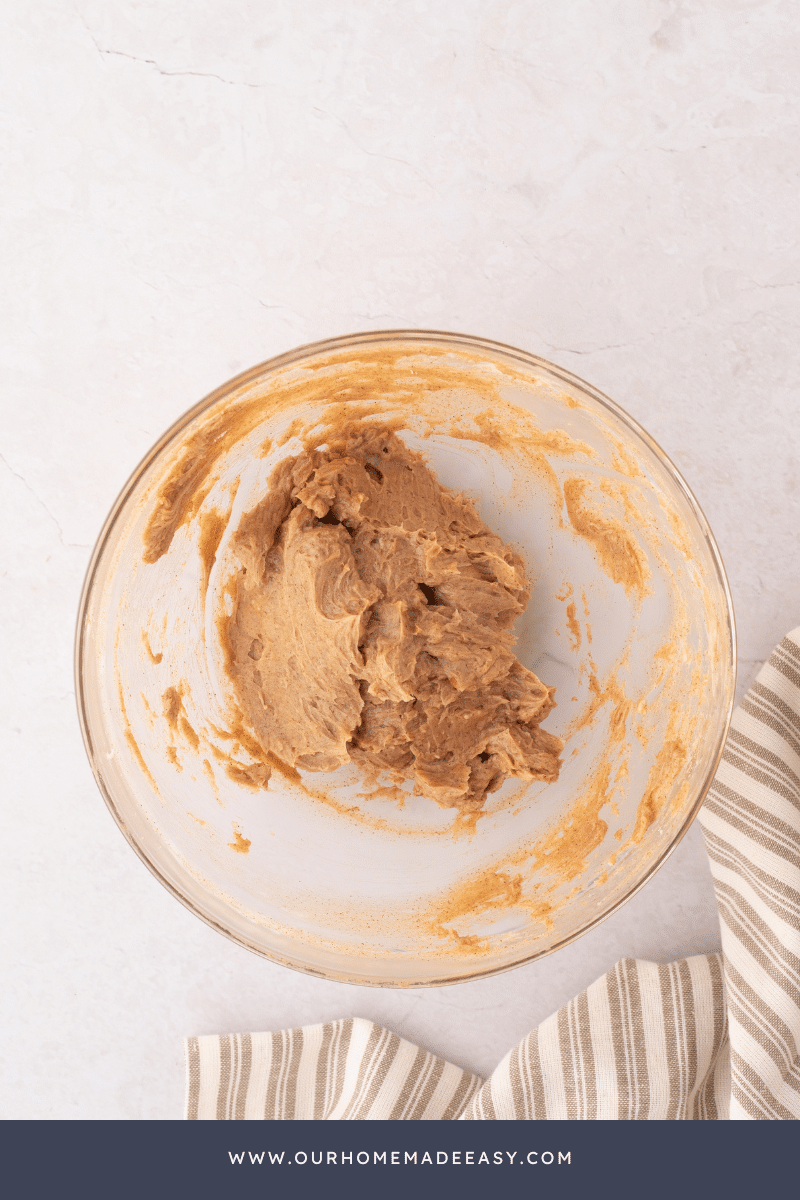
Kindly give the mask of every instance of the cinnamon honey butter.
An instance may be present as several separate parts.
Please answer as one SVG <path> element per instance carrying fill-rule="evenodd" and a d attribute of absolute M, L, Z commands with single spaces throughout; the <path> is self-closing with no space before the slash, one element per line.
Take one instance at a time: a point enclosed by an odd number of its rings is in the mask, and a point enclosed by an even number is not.
<path fill-rule="evenodd" d="M 209 895 L 244 940 L 289 963 L 294 943 L 319 973 L 363 982 L 366 962 L 400 963 L 370 980 L 448 981 L 519 962 L 562 944 L 618 904 L 657 865 L 684 827 L 715 753 L 730 680 L 724 606 L 714 588 L 714 560 L 680 489 L 637 430 L 577 384 L 493 351 L 391 340 L 323 351 L 235 380 L 193 414 L 153 461 L 131 503 L 125 543 L 106 590 L 114 758 L 135 782 L 138 802 L 194 880 L 186 894 Z"/>
<path fill-rule="evenodd" d="M 370 773 L 386 772 L 445 807 L 473 813 L 507 779 L 555 781 L 563 742 L 541 726 L 554 706 L 553 690 L 515 658 L 512 627 L 530 599 L 530 588 L 521 555 L 486 526 L 467 497 L 441 486 L 432 470 L 389 429 L 353 423 L 323 448 L 285 459 L 274 469 L 265 498 L 241 520 L 230 545 L 237 565 L 227 585 L 232 609 L 218 621 L 232 691 L 264 754 L 303 771 L 330 772 L 352 760 Z"/>

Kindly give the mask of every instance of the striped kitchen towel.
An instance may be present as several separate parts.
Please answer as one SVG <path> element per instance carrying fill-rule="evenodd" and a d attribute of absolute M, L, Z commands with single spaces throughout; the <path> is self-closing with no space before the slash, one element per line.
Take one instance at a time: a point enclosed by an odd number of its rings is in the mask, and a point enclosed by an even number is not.
<path fill-rule="evenodd" d="M 721 923 L 722 952 L 663 965 L 626 959 L 527 1036 L 484 1081 L 361 1018 L 275 1033 L 196 1037 L 186 1039 L 187 1119 L 449 1120 L 542 1119 L 797 1119 L 800 1115 L 800 633 L 799 628 L 780 642 L 734 715 L 722 761 L 699 818 L 708 846 Z"/>

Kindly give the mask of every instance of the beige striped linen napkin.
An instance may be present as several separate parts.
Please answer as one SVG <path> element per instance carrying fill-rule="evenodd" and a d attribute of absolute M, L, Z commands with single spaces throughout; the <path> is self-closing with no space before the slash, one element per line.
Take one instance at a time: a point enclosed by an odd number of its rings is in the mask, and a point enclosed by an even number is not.
<path fill-rule="evenodd" d="M 275 1033 L 193 1037 L 186 1039 L 186 1119 L 442 1120 L 555 1119 L 779 1120 L 800 1118 L 800 627 L 780 642 L 735 713 L 720 767 L 699 818 L 706 838 L 721 922 L 722 952 L 666 964 L 625 959 L 511 1049 L 486 1082 L 364 1019 L 347 1019 Z"/>

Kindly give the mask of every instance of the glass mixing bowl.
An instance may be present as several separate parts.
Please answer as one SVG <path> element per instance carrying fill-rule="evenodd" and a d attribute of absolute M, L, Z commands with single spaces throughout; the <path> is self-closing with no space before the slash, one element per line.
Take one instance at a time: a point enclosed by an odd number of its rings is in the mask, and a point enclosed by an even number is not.
<path fill-rule="evenodd" d="M 529 354 L 486 340 L 441 332 L 391 331 L 349 336 L 307 346 L 251 369 L 209 395 L 166 432 L 130 478 L 103 527 L 92 557 L 80 605 L 76 650 L 77 697 L 86 749 L 105 801 L 131 847 L 172 894 L 221 933 L 276 962 L 330 979 L 384 986 L 443 985 L 505 970 L 558 949 L 594 926 L 632 896 L 662 864 L 696 815 L 720 759 L 732 707 L 735 677 L 734 622 L 728 585 L 712 533 L 685 482 L 653 440 L 613 402 L 566 371 Z M 367 782 L 353 766 L 326 774 L 274 774 L 264 790 L 245 733 L 226 725 L 226 683 L 216 623 L 226 604 L 227 544 L 240 519 L 263 497 L 273 467 L 334 412 L 362 421 L 391 422 L 411 448 L 423 453 L 444 485 L 468 493 L 489 527 L 521 551 L 533 586 L 532 599 L 516 626 L 518 658 L 556 691 L 557 706 L 543 726 L 566 740 L 561 775 L 555 784 L 509 780 L 488 798 L 480 819 L 468 823 L 426 797 Z"/>

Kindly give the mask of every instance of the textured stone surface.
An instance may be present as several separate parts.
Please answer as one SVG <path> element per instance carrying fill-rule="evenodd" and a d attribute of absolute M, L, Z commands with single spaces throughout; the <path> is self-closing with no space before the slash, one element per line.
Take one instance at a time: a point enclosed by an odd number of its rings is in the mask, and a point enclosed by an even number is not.
<path fill-rule="evenodd" d="M 185 408 L 237 371 L 305 341 L 358 329 L 417 326 L 481 333 L 542 354 L 592 381 L 636 416 L 679 466 L 709 517 L 729 571 L 740 632 L 740 692 L 779 637 L 800 620 L 800 409 L 797 341 L 800 258 L 797 241 L 799 24 L 792 0 L 571 0 L 558 6 L 543 0 L 336 0 L 88 2 L 6 0 L 0 46 L 3 278 L 0 306 L 2 561 L 3 964 L 3 1117 L 178 1117 L 182 1102 L 182 1034 L 280 1027 L 353 1014 L 372 1018 L 473 1070 L 488 1073 L 512 1042 L 625 954 L 664 960 L 717 946 L 716 915 L 701 837 L 693 829 L 661 873 L 618 914 L 572 947 L 506 976 L 440 990 L 395 993 L 324 983 L 269 965 L 226 941 L 183 910 L 135 859 L 106 813 L 85 759 L 75 719 L 71 664 L 74 615 L 89 550 L 118 489 L 154 440 Z"/>

